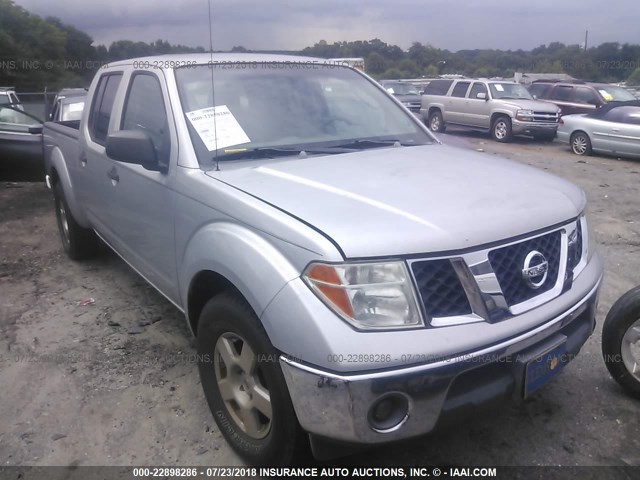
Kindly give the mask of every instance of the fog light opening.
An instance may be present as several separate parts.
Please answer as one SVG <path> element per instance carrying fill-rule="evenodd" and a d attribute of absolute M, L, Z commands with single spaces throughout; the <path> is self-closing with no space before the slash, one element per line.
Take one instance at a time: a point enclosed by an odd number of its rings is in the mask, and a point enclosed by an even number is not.
<path fill-rule="evenodd" d="M 408 418 L 409 404 L 409 398 L 405 395 L 401 393 L 388 393 L 378 398 L 371 406 L 368 413 L 368 422 L 371 429 L 379 433 L 389 433 L 398 429 L 405 423 Z"/>

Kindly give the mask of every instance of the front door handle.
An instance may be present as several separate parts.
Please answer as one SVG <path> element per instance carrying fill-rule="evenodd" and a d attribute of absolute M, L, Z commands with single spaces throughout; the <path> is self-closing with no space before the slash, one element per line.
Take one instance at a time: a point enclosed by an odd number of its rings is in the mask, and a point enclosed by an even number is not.
<path fill-rule="evenodd" d="M 113 168 L 109 170 L 107 174 L 110 179 L 111 179 L 114 186 L 119 182 L 119 176 L 115 167 L 111 167 Z"/>
<path fill-rule="evenodd" d="M 79 160 L 82 167 L 86 167 L 87 163 L 87 158 L 85 153 L 83 152 L 82 151 L 79 157 Z"/>
<path fill-rule="evenodd" d="M 617 128 L 613 128 L 612 131 L 617 133 L 617 132 L 621 131 Z"/>

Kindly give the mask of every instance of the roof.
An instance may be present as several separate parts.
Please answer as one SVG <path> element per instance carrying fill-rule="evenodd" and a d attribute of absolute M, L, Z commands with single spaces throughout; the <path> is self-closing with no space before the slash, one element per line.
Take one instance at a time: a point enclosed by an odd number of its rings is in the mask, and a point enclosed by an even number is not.
<path fill-rule="evenodd" d="M 135 62 L 140 63 L 147 62 L 152 66 L 157 66 L 164 69 L 172 69 L 176 67 L 198 64 L 219 63 L 313 63 L 320 64 L 324 63 L 331 64 L 335 64 L 337 62 L 330 59 L 289 55 L 246 53 L 192 53 L 190 54 L 171 54 L 156 56 L 152 56 L 129 59 L 109 63 L 108 67 L 113 67 L 129 65 Z"/>
<path fill-rule="evenodd" d="M 593 118 L 599 118 L 609 111 L 615 108 L 620 107 L 627 106 L 640 107 L 640 100 L 635 100 L 631 101 L 622 102 L 614 101 L 609 102 L 596 110 L 590 113 L 589 116 Z"/>
<path fill-rule="evenodd" d="M 522 83 L 530 83 L 536 81 L 561 81 L 570 82 L 578 80 L 568 74 L 562 73 L 524 73 L 516 72 L 514 76 L 515 80 Z"/>

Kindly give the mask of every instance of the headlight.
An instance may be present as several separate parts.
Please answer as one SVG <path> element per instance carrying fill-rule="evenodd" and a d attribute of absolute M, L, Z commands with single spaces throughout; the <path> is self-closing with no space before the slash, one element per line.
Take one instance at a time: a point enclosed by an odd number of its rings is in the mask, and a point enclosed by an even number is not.
<path fill-rule="evenodd" d="M 534 115 L 532 110 L 518 110 L 516 114 L 516 119 L 523 121 L 532 121 L 533 119 L 533 115 Z"/>
<path fill-rule="evenodd" d="M 381 329 L 414 327 L 421 326 L 422 322 L 412 284 L 405 262 L 339 264 L 335 265 L 316 263 L 309 265 L 302 277 L 308 285 L 329 308 L 355 327 L 365 329 Z"/>

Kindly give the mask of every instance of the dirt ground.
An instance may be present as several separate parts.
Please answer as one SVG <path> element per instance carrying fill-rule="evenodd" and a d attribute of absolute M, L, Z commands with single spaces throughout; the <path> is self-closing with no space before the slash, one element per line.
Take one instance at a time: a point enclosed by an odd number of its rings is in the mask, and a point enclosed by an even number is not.
<path fill-rule="evenodd" d="M 5 465 L 239 465 L 243 464 L 226 445 L 209 412 L 199 385 L 193 341 L 181 314 L 112 253 L 106 252 L 97 260 L 77 264 L 64 257 L 57 232 L 51 197 L 43 183 L 0 183 L 0 461 Z M 497 144 L 483 135 L 450 131 L 440 137 L 445 142 L 541 167 L 575 182 L 586 190 L 606 270 L 598 314 L 599 326 L 578 357 L 552 382 L 523 405 L 511 405 L 446 431 L 342 459 L 337 464 L 416 465 L 640 465 L 640 403 L 624 395 L 605 370 L 600 354 L 601 322 L 615 299 L 640 282 L 640 162 L 599 157 L 578 158 L 558 143 L 542 144 L 524 138 L 509 145 Z"/>

